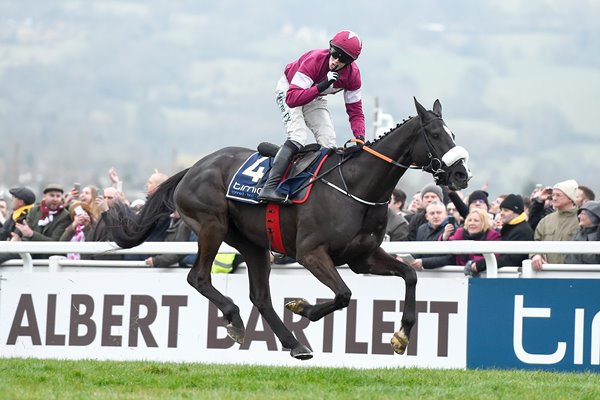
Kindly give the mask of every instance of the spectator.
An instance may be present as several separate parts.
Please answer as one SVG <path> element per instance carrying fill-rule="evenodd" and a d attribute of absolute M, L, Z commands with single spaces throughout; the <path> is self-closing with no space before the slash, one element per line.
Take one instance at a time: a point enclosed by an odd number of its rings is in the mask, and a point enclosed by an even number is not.
<path fill-rule="evenodd" d="M 566 181 L 560 182 L 554 185 L 552 192 L 552 205 L 555 211 L 546 216 L 540 221 L 535 230 L 534 236 L 534 240 L 547 241 L 567 241 L 572 239 L 578 227 L 577 209 L 575 205 L 576 198 L 576 194 L 578 186 L 576 181 L 571 179 Z M 540 271 L 544 263 L 557 264 L 564 263 L 565 254 L 534 254 L 532 257 L 532 266 L 534 270 Z"/>
<path fill-rule="evenodd" d="M 167 235 L 167 230 L 170 226 L 171 218 L 167 216 L 159 219 L 149 234 L 145 241 L 150 242 L 160 242 L 164 241 Z M 159 172 L 155 169 L 154 173 L 149 178 L 145 186 L 147 197 L 150 197 L 164 181 L 168 179 L 167 175 Z M 129 254 L 124 257 L 125 260 L 139 260 L 144 261 L 153 255 L 135 254 Z M 131 210 L 128 206 L 127 210 Z"/>
<path fill-rule="evenodd" d="M 531 194 L 530 206 L 528 208 L 528 221 L 534 232 L 539 222 L 546 216 L 553 212 L 555 210 L 552 206 L 552 188 L 548 187 L 544 188 L 540 187 L 536 187 Z"/>
<path fill-rule="evenodd" d="M 500 233 L 502 241 L 533 241 L 534 234 L 527 220 L 527 215 L 524 211 L 524 203 L 521 196 L 514 194 L 508 194 L 500 205 L 499 220 L 501 222 Z M 495 256 L 498 268 L 509 266 L 521 266 L 523 260 L 528 259 L 528 254 L 504 254 Z M 486 261 L 483 259 L 476 262 L 476 268 L 478 272 L 486 270 Z"/>
<path fill-rule="evenodd" d="M 179 213 L 176 211 L 170 215 L 170 222 L 168 227 L 166 230 L 166 235 L 164 239 L 165 242 L 180 242 L 189 241 L 191 234 L 191 230 L 180 217 Z M 145 258 L 145 264 L 151 267 L 162 268 L 171 266 L 175 264 L 179 265 L 186 256 L 186 254 L 166 254 L 162 255 L 156 255 Z"/>
<path fill-rule="evenodd" d="M 404 216 L 407 214 L 404 211 L 405 204 L 407 196 L 405 192 L 398 188 L 395 188 L 392 193 L 388 207 L 397 214 Z"/>
<path fill-rule="evenodd" d="M 0 241 L 12 240 L 13 234 L 18 235 L 20 231 L 16 231 L 16 224 L 18 223 L 23 224 L 30 210 L 34 207 L 35 199 L 35 194 L 30 189 L 23 187 L 17 187 L 9 190 L 9 192 L 12 196 L 12 215 L 8 217 L 0 230 Z"/>
<path fill-rule="evenodd" d="M 452 217 L 454 218 L 454 221 L 453 225 L 457 226 L 461 226 L 463 224 L 463 220 L 464 220 L 457 210 L 456 207 L 453 202 L 449 202 L 446 206 L 447 211 L 449 218 Z"/>
<path fill-rule="evenodd" d="M 447 213 L 445 205 L 440 201 L 436 200 L 427 205 L 426 211 L 427 222 L 421 225 L 418 230 L 416 240 L 419 241 L 437 241 L 442 234 L 447 223 Z M 448 255 L 433 255 L 425 254 L 423 255 L 414 255 L 415 261 L 410 264 L 414 269 L 420 270 L 424 268 L 428 269 L 442 266 L 452 262 L 452 257 Z"/>
<path fill-rule="evenodd" d="M 595 200 L 595 193 L 588 187 L 583 185 L 579 185 L 578 187 L 576 199 L 576 203 L 577 207 L 580 207 L 587 202 L 593 200 Z"/>
<path fill-rule="evenodd" d="M 411 219 L 417 214 L 421 211 L 423 210 L 421 202 L 421 195 L 420 190 L 413 195 L 413 196 L 410 203 L 407 208 L 405 219 L 410 223 Z"/>
<path fill-rule="evenodd" d="M 101 211 L 98 206 L 96 200 L 99 194 L 98 189 L 94 186 L 89 185 L 82 188 L 79 194 L 79 201 L 84 203 L 88 205 L 89 210 L 90 214 L 94 221 L 98 221 Z"/>
<path fill-rule="evenodd" d="M 71 220 L 68 212 L 64 210 L 63 197 L 64 190 L 61 185 L 53 184 L 49 184 L 43 191 L 43 197 L 41 202 L 30 210 L 26 220 L 22 223 L 16 223 L 16 228 L 21 232 L 22 240 L 39 241 L 58 241 L 66 228 L 71 222 Z"/>
<path fill-rule="evenodd" d="M 8 208 L 8 204 L 6 200 L 3 195 L 0 195 L 0 228 L 4 225 L 8 217 L 9 210 Z"/>
<path fill-rule="evenodd" d="M 465 203 L 456 192 L 450 191 L 448 193 L 449 198 L 455 206 L 458 212 L 464 220 L 473 208 L 479 208 L 484 210 L 489 213 L 489 208 L 488 193 L 483 190 L 474 190 L 468 197 L 468 202 L 466 205 Z M 492 216 L 489 216 L 490 222 L 493 220 Z"/>
<path fill-rule="evenodd" d="M 89 233 L 93 228 L 96 221 L 94 218 L 91 208 L 86 202 L 80 201 L 74 201 L 69 208 L 69 212 L 70 218 L 73 222 L 67 226 L 60 238 L 60 241 L 85 242 L 87 237 L 87 241 L 89 241 Z M 67 253 L 67 259 L 77 260 L 81 259 L 80 253 Z"/>
<path fill-rule="evenodd" d="M 489 211 L 492 215 L 497 216 L 500 212 L 500 206 L 507 196 L 508 195 L 502 194 L 501 194 L 490 204 Z"/>
<path fill-rule="evenodd" d="M 426 209 L 428 205 L 434 201 L 437 201 L 443 204 L 442 199 L 443 199 L 443 195 L 441 187 L 433 184 L 429 184 L 424 186 L 422 190 L 420 191 L 421 195 L 421 203 L 422 211 L 419 212 L 412 217 L 409 224 L 409 233 L 408 240 L 414 241 L 417 240 L 417 231 L 419 227 L 428 221 L 426 217 Z M 445 207 L 444 210 L 446 212 Z"/>
<path fill-rule="evenodd" d="M 35 194 L 30 189 L 22 187 L 18 187 L 9 190 L 9 192 L 12 196 L 12 214 L 7 219 L 0 230 L 0 240 L 5 241 L 16 241 L 20 240 L 19 233 L 21 232 L 16 229 L 16 223 L 24 224 L 28 214 L 34 206 L 35 200 Z M 21 258 L 18 253 L 0 253 L 0 264 L 1 264 L 8 260 Z"/>
<path fill-rule="evenodd" d="M 578 212 L 579 227 L 576 233 L 572 239 L 574 241 L 600 241 L 600 201 L 589 200 L 582 205 Z M 600 254 L 568 254 L 565 258 L 565 264 L 600 264 Z"/>
<path fill-rule="evenodd" d="M 384 240 L 389 241 L 404 241 L 408 239 L 408 235 L 409 231 L 408 227 L 408 223 L 402 215 L 395 212 L 388 206 L 387 217 L 387 223 L 385 236 Z"/>
<path fill-rule="evenodd" d="M 122 194 L 112 187 L 108 187 L 103 190 L 103 196 L 98 196 L 96 199 L 96 206 L 100 212 L 100 216 L 94 225 L 94 229 L 90 231 L 87 241 L 104 242 L 114 242 L 111 230 L 107 227 L 106 219 L 108 210 L 113 206 L 115 201 L 121 201 L 122 197 Z M 105 260 L 122 260 L 124 255 L 109 253 L 99 253 L 97 254 L 90 254 L 82 255 L 82 258 L 86 259 Z"/>
<path fill-rule="evenodd" d="M 500 233 L 492 229 L 487 211 L 478 207 L 473 207 L 465 220 L 464 228 L 458 228 L 452 235 L 451 232 L 455 230 L 451 225 L 447 225 L 442 236 L 442 240 L 465 240 L 488 241 L 495 241 L 501 239 Z M 465 275 L 477 277 L 480 272 L 484 270 L 485 264 L 483 263 L 484 257 L 478 254 L 460 254 L 455 256 L 454 264 L 465 266 Z"/>

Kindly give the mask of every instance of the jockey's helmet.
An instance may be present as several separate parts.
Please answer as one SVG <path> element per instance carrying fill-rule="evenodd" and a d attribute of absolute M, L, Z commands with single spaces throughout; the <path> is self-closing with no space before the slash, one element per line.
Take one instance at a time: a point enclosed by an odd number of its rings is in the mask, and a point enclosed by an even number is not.
<path fill-rule="evenodd" d="M 352 31 L 345 30 L 339 32 L 332 38 L 330 42 L 330 46 L 337 48 L 341 50 L 348 55 L 354 60 L 358 58 L 361 52 L 362 46 L 362 42 L 360 38 L 356 33 Z"/>

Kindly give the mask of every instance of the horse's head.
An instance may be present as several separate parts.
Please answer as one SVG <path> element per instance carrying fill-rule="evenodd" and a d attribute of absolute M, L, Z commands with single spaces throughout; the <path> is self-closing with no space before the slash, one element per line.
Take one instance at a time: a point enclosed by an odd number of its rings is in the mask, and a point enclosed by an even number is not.
<path fill-rule="evenodd" d="M 432 112 L 427 110 L 414 98 L 415 104 L 421 123 L 420 135 L 422 139 L 415 144 L 413 158 L 414 162 L 426 171 L 432 173 L 437 185 L 446 185 L 453 190 L 465 189 L 471 176 L 467 163 L 469 155 L 465 148 L 456 145 L 454 135 L 442 119 L 442 109 L 439 99 L 435 101 Z"/>

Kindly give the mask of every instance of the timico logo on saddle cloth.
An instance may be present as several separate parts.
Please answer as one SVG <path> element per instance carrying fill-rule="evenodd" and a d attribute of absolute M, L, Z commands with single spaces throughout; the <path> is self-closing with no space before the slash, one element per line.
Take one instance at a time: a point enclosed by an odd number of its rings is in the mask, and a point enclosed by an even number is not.
<path fill-rule="evenodd" d="M 254 204 L 260 203 L 258 198 L 261 189 L 268 176 L 271 164 L 271 158 L 264 156 L 257 152 L 255 152 L 244 162 L 234 175 L 228 186 L 226 197 L 233 200 Z M 289 178 L 287 177 L 292 168 L 289 168 L 281 182 L 276 189 L 279 193 L 292 196 L 291 201 L 297 204 L 303 203 L 307 200 L 313 185 L 311 183 L 297 193 L 294 192 L 316 177 L 322 165 L 327 158 L 329 152 L 329 148 L 320 148 L 318 157 L 315 158 L 306 169 Z"/>

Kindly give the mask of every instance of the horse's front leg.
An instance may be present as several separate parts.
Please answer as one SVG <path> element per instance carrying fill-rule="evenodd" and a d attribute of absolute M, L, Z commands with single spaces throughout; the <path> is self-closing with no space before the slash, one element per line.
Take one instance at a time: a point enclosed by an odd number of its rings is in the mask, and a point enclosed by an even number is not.
<path fill-rule="evenodd" d="M 316 321 L 329 314 L 337 310 L 347 307 L 350 301 L 351 296 L 351 292 L 339 274 L 331 258 L 322 246 L 302 256 L 301 264 L 307 269 L 322 283 L 332 290 L 335 296 L 334 300 L 314 305 L 310 304 L 306 299 L 298 299 L 291 301 L 286 304 L 286 308 L 297 314 L 305 317 L 312 321 Z"/>
<path fill-rule="evenodd" d="M 394 351 L 399 354 L 404 354 L 409 342 L 410 332 L 416 321 L 416 288 L 417 278 L 416 271 L 412 268 L 386 253 L 383 249 L 378 248 L 373 254 L 361 262 L 349 263 L 350 268 L 356 273 L 368 273 L 376 275 L 399 276 L 403 278 L 405 282 L 405 304 L 402 317 L 400 330 L 394 333 L 391 342 Z"/>

